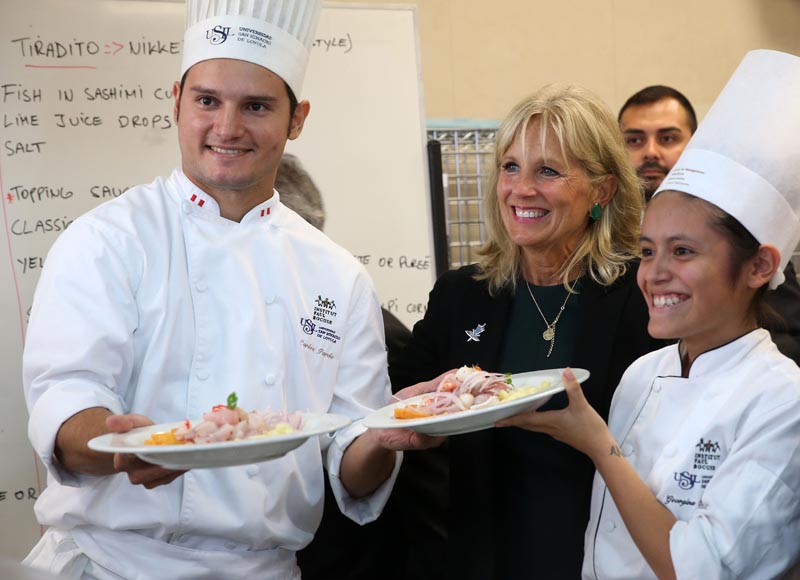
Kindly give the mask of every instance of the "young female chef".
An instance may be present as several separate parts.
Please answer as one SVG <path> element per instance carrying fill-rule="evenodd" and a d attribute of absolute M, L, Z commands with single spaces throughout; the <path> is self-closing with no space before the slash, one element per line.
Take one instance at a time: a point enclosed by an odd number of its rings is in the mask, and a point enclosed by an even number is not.
<path fill-rule="evenodd" d="M 800 140 L 800 110 L 791 102 L 800 92 L 800 58 L 759 50 L 746 56 L 680 159 L 647 208 L 642 227 L 638 282 L 650 309 L 649 332 L 656 338 L 679 338 L 677 343 L 644 356 L 628 368 L 614 396 L 608 427 L 588 404 L 569 370 L 564 373 L 570 404 L 565 410 L 517 416 L 500 424 L 545 432 L 587 454 L 596 465 L 590 522 L 586 534 L 583 578 L 731 578 L 764 579 L 780 577 L 798 561 L 800 550 L 800 368 L 778 352 L 767 331 L 760 328 L 765 290 L 782 282 L 782 272 L 800 237 Z"/>

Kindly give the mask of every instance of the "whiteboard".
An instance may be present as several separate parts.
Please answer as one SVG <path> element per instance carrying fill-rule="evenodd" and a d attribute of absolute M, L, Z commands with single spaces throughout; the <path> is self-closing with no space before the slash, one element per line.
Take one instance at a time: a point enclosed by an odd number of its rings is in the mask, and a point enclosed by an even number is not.
<path fill-rule="evenodd" d="M 5 248 L 0 255 L 0 452 L 0 556 L 22 558 L 42 533 L 33 516 L 33 505 L 46 480 L 26 437 L 27 414 L 21 388 L 21 355 L 32 296 L 47 251 L 59 233 L 80 214 L 136 185 L 169 173 L 179 162 L 176 131 L 172 117 L 171 86 L 179 73 L 184 23 L 184 3 L 131 0 L 0 0 L 0 189 L 2 193 L 2 242 Z M 323 193 L 328 214 L 326 233 L 360 259 L 374 279 L 382 303 L 410 327 L 422 314 L 434 276 L 416 13 L 413 7 L 387 5 L 327 4 L 323 9 L 302 97 L 311 100 L 311 113 L 302 136 L 286 148 L 300 158 Z"/>

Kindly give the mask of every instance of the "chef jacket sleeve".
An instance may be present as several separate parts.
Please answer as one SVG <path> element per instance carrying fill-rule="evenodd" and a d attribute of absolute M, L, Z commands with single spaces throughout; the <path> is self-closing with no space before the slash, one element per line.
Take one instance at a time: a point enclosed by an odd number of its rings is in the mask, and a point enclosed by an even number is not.
<path fill-rule="evenodd" d="M 354 289 L 354 295 L 348 315 L 342 349 L 342 358 L 336 378 L 336 387 L 331 412 L 360 417 L 389 403 L 391 396 L 388 374 L 382 320 L 378 298 L 366 273 L 361 272 Z M 338 432 L 328 448 L 326 458 L 326 465 L 332 490 L 342 513 L 359 524 L 369 523 L 379 516 L 392 490 L 402 459 L 402 453 L 397 452 L 395 466 L 390 477 L 369 496 L 357 499 L 350 497 L 339 479 L 340 466 L 343 454 L 352 441 L 367 430 L 357 421 Z"/>
<path fill-rule="evenodd" d="M 23 357 L 23 383 L 29 414 L 29 439 L 55 481 L 67 485 L 77 485 L 91 477 L 70 472 L 62 467 L 54 456 L 55 438 L 62 424 L 74 414 L 92 407 L 104 407 L 115 413 L 125 412 L 119 385 L 126 385 L 130 379 L 133 359 L 132 337 L 137 321 L 134 290 L 142 266 L 127 241 L 117 238 L 97 222 L 82 217 L 62 233 L 50 250 L 35 293 Z"/>
<path fill-rule="evenodd" d="M 670 548 L 677 579 L 777 578 L 800 554 L 800 411 L 800 404 L 795 387 L 793 400 L 784 402 L 757 416 L 745 415 L 734 428 L 739 430 L 735 445 L 710 482 L 703 498 L 704 507 L 695 511 L 688 521 L 679 520 L 670 532 Z"/>

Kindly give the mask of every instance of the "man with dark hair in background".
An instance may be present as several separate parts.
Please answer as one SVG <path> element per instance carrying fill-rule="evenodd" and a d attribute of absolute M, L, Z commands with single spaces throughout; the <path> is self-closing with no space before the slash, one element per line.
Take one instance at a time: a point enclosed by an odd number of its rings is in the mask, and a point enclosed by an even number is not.
<path fill-rule="evenodd" d="M 621 108 L 618 119 L 624 137 L 630 160 L 645 185 L 645 196 L 648 201 L 675 163 L 697 127 L 697 119 L 692 105 L 684 95 L 671 87 L 657 85 L 645 88 L 631 96 Z"/>
<path fill-rule="evenodd" d="M 697 118 L 693 107 L 688 99 L 676 89 L 662 85 L 653 85 L 645 88 L 632 95 L 620 109 L 618 119 L 630 160 L 643 182 L 643 194 L 649 199 L 675 164 L 697 128 Z M 766 293 L 766 303 L 782 320 L 769 321 L 765 326 L 782 353 L 800 364 L 800 286 L 791 260 L 784 271 L 785 283 Z"/>

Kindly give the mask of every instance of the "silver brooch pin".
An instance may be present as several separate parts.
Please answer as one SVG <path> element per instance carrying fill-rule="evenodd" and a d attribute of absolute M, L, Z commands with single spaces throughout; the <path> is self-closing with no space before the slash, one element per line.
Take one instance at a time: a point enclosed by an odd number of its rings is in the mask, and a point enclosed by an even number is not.
<path fill-rule="evenodd" d="M 480 341 L 480 336 L 484 331 L 486 327 L 486 323 L 482 324 L 479 324 L 475 329 L 471 330 L 465 330 L 466 335 L 467 333 L 468 338 L 467 342 L 473 341 L 478 342 Z"/>

